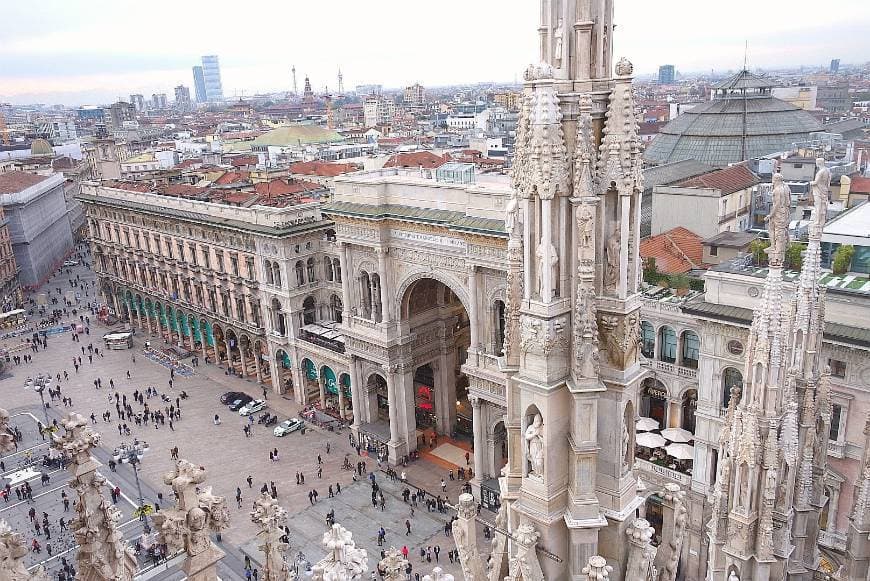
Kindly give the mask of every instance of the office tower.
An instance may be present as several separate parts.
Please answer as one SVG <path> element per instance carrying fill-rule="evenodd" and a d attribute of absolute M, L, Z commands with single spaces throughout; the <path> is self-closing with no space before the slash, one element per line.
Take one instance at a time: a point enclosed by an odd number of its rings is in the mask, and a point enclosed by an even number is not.
<path fill-rule="evenodd" d="M 663 65 L 659 67 L 658 82 L 660 84 L 673 84 L 675 79 L 675 69 L 673 65 Z"/>
<path fill-rule="evenodd" d="M 153 93 L 152 96 L 152 109 L 165 109 L 168 105 L 168 101 L 167 97 L 165 93 Z"/>
<path fill-rule="evenodd" d="M 130 101 L 133 105 L 136 112 L 144 112 L 146 108 L 144 96 L 141 94 L 130 94 Z"/>
<path fill-rule="evenodd" d="M 224 100 L 221 81 L 219 59 L 217 55 L 207 55 L 202 57 L 202 67 L 205 91 L 206 101 L 211 102 L 218 102 Z"/>
<path fill-rule="evenodd" d="M 187 111 L 191 109 L 191 100 L 189 88 L 183 85 L 175 86 L 174 92 L 175 94 L 175 108 L 181 111 Z"/>
<path fill-rule="evenodd" d="M 202 66 L 195 66 L 192 68 L 193 72 L 196 103 L 202 103 L 207 101 L 203 69 Z"/>
<path fill-rule="evenodd" d="M 838 73 L 840 64 L 840 59 L 832 59 L 830 63 L 829 73 L 834 74 Z"/>

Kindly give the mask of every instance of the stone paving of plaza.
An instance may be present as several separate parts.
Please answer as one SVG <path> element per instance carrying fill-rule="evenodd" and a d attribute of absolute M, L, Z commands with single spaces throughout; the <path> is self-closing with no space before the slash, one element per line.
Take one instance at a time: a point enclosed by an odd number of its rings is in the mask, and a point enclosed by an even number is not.
<path fill-rule="evenodd" d="M 218 402 L 219 395 L 228 390 L 244 391 L 253 396 L 263 396 L 260 385 L 240 379 L 213 365 L 201 365 L 192 377 L 175 377 L 173 390 L 168 387 L 169 370 L 143 357 L 141 351 L 145 338 L 138 330 L 133 350 L 108 350 L 91 362 L 80 350 L 91 342 L 103 352 L 101 337 L 108 330 L 91 317 L 89 335 L 81 334 L 81 342 L 72 342 L 70 333 L 48 337 L 48 349 L 37 352 L 30 364 L 10 365 L 0 380 L 0 405 L 13 415 L 27 412 L 42 418 L 38 396 L 22 387 L 27 376 L 42 373 L 69 373 L 69 379 L 60 382 L 64 395 L 73 398 L 73 410 L 87 417 L 94 412 L 103 440 L 96 457 L 105 464 L 113 447 L 136 438 L 151 445 L 140 467 L 144 496 L 155 503 L 158 491 L 171 498 L 171 490 L 162 484 L 162 475 L 171 469 L 170 448 L 179 446 L 180 456 L 208 468 L 207 485 L 214 486 L 214 493 L 226 496 L 231 510 L 231 526 L 220 544 L 228 553 L 219 571 L 223 579 L 242 578 L 243 550 L 256 562 L 261 558 L 253 539 L 257 531 L 248 514 L 262 484 L 275 482 L 280 502 L 288 511 L 292 528 L 290 556 L 302 551 L 310 562 L 322 557 L 321 534 L 326 531 L 325 514 L 334 507 L 337 521 L 353 532 L 358 544 L 369 550 L 370 568 L 374 569 L 380 553 L 375 534 L 380 525 L 388 532 L 386 547 L 407 545 L 413 555 L 422 546 L 441 545 L 441 566 L 448 572 L 459 575 L 459 568 L 448 562 L 446 552 L 454 547 L 451 539 L 444 536 L 443 524 L 451 514 L 428 513 L 421 504 L 411 519 L 413 535 L 406 537 L 404 523 L 410 514 L 395 483 L 385 483 L 383 475 L 377 476 L 387 499 L 385 513 L 371 508 L 369 482 L 353 483 L 351 472 L 340 469 L 346 453 L 354 465 L 359 458 L 348 443 L 348 429 L 336 434 L 309 426 L 304 436 L 298 432 L 283 438 L 273 437 L 271 429 L 254 423 L 252 438 L 243 436 L 244 420 Z M 133 435 L 120 437 L 109 383 L 112 379 L 117 390 L 131 398 L 134 391 L 152 386 L 174 399 L 184 390 L 191 397 L 181 402 L 182 418 L 172 427 L 130 427 Z M 408 482 L 432 493 L 440 494 L 440 481 L 447 471 L 444 466 L 420 460 L 406 468 Z M 131 468 L 121 465 L 114 474 L 105 467 L 100 472 L 117 483 L 128 498 L 135 499 L 136 493 Z M 27 523 L 26 509 L 9 509 L 0 502 L 0 517 L 10 521 L 30 541 L 34 530 Z M 270 410 L 282 419 L 299 414 L 296 402 L 270 394 L 268 400 Z M 74 267 L 71 275 L 63 274 L 49 281 L 44 288 L 67 290 L 70 276 L 93 281 L 94 274 L 85 267 Z M 37 438 L 32 418 L 22 414 L 13 419 L 33 438 Z M 448 481 L 447 498 L 456 503 L 463 481 Z M 39 500 L 49 506 L 51 516 L 58 508 L 60 490 Z M 334 500 L 326 498 L 328 485 L 341 483 L 343 494 Z M 139 534 L 140 525 L 134 520 L 123 529 L 128 539 Z M 310 507 L 308 492 L 315 488 L 319 494 L 318 506 Z M 66 475 L 52 474 L 52 489 L 69 479 Z M 58 401 L 48 412 L 58 419 L 65 411 Z M 170 405 L 153 397 L 145 401 L 153 409 Z M 318 453 L 324 459 L 322 480 L 316 477 Z M 0 340 L 0 347 L 13 347 L 24 338 Z M 280 461 L 271 463 L 268 452 L 276 447 L 280 453 Z M 306 486 L 296 486 L 295 472 L 305 473 Z M 81 355 L 83 364 L 76 373 L 72 365 L 72 357 Z M 236 486 L 242 489 L 243 502 L 240 510 L 235 501 Z M 109 410 L 114 421 L 105 424 L 99 416 Z M 129 521 L 130 504 L 125 503 L 123 524 Z M 16 469 L 7 458 L 5 476 Z M 179 576 L 170 572 L 153 578 L 171 579 Z M 41 488 L 38 476 L 32 485 L 37 496 Z M 101 378 L 103 389 L 95 390 L 94 379 Z M 211 421 L 216 413 L 223 419 L 220 426 Z M 82 302 L 93 300 L 92 286 Z M 253 489 L 244 481 L 249 474 L 253 479 Z M 367 458 L 369 471 L 375 468 L 373 459 Z M 418 568 L 419 556 L 411 562 Z M 431 571 L 434 561 L 423 568 Z M 45 551 L 35 560 L 47 558 Z M 325 453 L 329 441 L 332 453 Z M 134 413 L 142 407 L 133 405 Z"/>

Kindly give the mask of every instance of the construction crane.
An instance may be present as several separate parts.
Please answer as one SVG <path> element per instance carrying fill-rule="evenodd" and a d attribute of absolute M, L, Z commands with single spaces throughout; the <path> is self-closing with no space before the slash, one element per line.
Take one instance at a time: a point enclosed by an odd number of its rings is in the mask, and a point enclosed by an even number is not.
<path fill-rule="evenodd" d="M 294 96 L 298 95 L 297 84 L 296 71 L 295 64 L 291 67 L 292 76 L 293 88 L 293 92 Z"/>

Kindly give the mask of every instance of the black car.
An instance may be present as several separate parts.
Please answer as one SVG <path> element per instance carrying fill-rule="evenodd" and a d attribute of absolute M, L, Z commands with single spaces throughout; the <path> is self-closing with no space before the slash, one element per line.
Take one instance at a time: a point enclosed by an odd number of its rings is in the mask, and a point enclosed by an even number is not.
<path fill-rule="evenodd" d="M 244 396 L 245 394 L 241 392 L 229 391 L 220 396 L 220 403 L 225 404 L 229 404 L 233 402 L 241 396 Z"/>
<path fill-rule="evenodd" d="M 229 409 L 233 411 L 237 411 L 248 403 L 253 401 L 253 398 L 245 394 L 241 394 L 229 405 Z"/>

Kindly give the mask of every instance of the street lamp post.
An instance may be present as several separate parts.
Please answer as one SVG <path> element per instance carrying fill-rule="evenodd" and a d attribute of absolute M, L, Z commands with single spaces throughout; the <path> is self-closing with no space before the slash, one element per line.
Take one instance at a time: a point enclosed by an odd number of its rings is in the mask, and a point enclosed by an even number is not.
<path fill-rule="evenodd" d="M 53 380 L 51 376 L 40 374 L 35 379 L 30 377 L 25 380 L 24 385 L 25 390 L 33 389 L 40 397 L 42 409 L 45 420 L 45 428 L 50 427 L 51 423 L 48 414 L 44 398 L 44 391 L 52 386 Z"/>
<path fill-rule="evenodd" d="M 149 534 L 151 530 L 148 520 L 148 511 L 145 507 L 145 502 L 138 473 L 138 467 L 148 448 L 147 444 L 140 442 L 136 439 L 132 444 L 122 444 L 120 448 L 115 450 L 115 458 L 121 462 L 130 465 L 133 469 L 135 481 L 137 489 L 138 501 L 137 511 L 139 517 L 143 523 L 143 529 L 145 534 Z"/>

